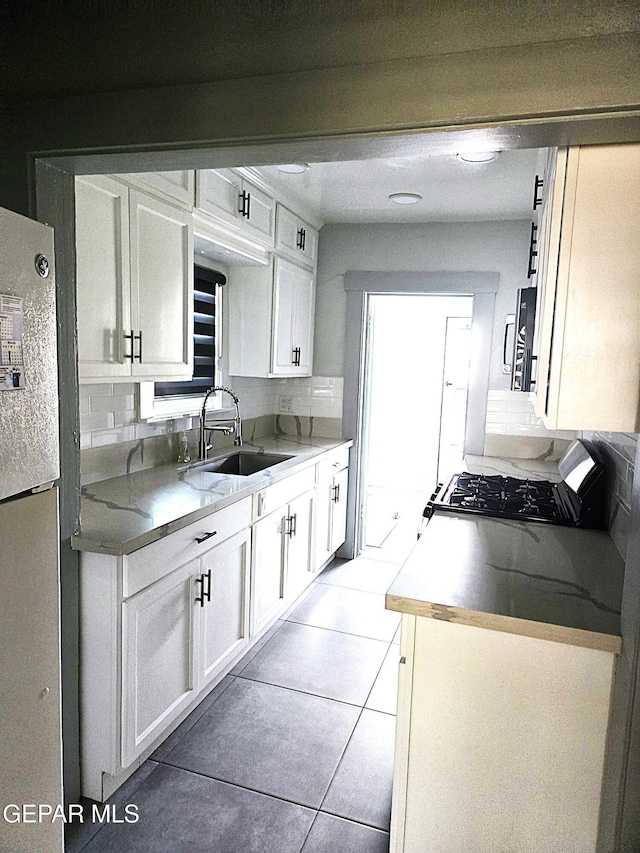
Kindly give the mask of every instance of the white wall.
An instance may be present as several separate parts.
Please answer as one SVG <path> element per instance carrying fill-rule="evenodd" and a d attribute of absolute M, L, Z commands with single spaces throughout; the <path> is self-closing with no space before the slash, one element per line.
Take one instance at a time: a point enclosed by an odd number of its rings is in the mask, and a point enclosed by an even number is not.
<path fill-rule="evenodd" d="M 343 369 L 346 301 L 343 286 L 343 275 L 349 271 L 498 272 L 500 277 L 497 296 L 491 361 L 490 388 L 509 388 L 509 377 L 502 374 L 502 331 L 505 315 L 515 311 L 515 290 L 527 285 L 527 268 L 530 227 L 530 220 L 499 222 L 435 223 L 420 225 L 339 225 L 325 225 L 320 233 L 316 307 L 316 326 L 314 360 L 314 373 L 325 376 L 343 376 Z"/>

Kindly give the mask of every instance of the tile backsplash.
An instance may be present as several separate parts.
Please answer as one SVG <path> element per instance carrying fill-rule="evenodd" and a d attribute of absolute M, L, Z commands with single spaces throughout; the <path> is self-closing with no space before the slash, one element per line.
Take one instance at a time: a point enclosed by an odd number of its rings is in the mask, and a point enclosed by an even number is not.
<path fill-rule="evenodd" d="M 520 435 L 561 438 L 572 440 L 578 434 L 573 431 L 550 431 L 545 428 L 541 419 L 535 415 L 533 395 L 529 393 L 507 390 L 489 390 L 487 400 L 486 434 Z"/>
<path fill-rule="evenodd" d="M 134 383 L 97 383 L 80 386 L 81 476 L 83 484 L 137 470 L 167 463 L 175 460 L 178 447 L 178 433 L 187 432 L 195 459 L 199 421 L 198 416 L 176 418 L 154 423 L 141 423 L 137 421 L 138 403 L 138 385 Z M 304 377 L 269 379 L 231 376 L 228 382 L 240 399 L 240 409 L 245 437 L 271 435 L 275 432 L 307 437 L 341 437 L 343 379 L 331 377 Z M 213 444 L 220 450 L 226 439 L 217 433 Z"/>
<path fill-rule="evenodd" d="M 575 439 L 578 433 L 574 431 L 549 431 L 544 426 L 541 418 L 535 416 L 533 394 L 507 390 L 489 390 L 487 398 L 487 413 L 486 417 L 484 455 L 513 458 L 543 458 L 555 461 L 560 458 L 571 440 Z"/>
<path fill-rule="evenodd" d="M 631 498 L 634 476 L 638 434 L 592 432 L 586 431 L 582 434 L 585 439 L 592 441 L 603 456 L 608 475 L 609 505 L 609 520 L 610 534 L 621 555 L 625 558 L 630 518 Z"/>

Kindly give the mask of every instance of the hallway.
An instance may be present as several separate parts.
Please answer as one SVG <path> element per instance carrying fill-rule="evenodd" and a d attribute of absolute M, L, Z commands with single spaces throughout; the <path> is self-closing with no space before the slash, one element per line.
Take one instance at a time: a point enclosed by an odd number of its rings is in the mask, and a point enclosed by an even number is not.
<path fill-rule="evenodd" d="M 400 567 L 395 556 L 370 548 L 365 555 L 351 561 L 338 560 L 328 567 L 207 697 L 110 800 L 122 819 L 126 803 L 137 804 L 140 818 L 137 824 L 77 824 L 67 828 L 67 853 L 154 853 L 204 851 L 219 853 L 380 853 L 388 852 L 400 615 L 384 610 L 384 594 Z"/>

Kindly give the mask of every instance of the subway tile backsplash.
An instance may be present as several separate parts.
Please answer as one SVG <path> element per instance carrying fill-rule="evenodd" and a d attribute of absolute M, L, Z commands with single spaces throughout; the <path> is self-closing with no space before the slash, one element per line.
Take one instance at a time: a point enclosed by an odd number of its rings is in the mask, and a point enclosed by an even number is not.
<path fill-rule="evenodd" d="M 578 435 L 576 431 L 550 431 L 545 428 L 540 417 L 535 416 L 533 394 L 507 390 L 489 390 L 487 398 L 487 414 L 485 432 L 494 435 L 537 436 L 545 438 L 572 440 Z"/>
<path fill-rule="evenodd" d="M 626 557 L 627 539 L 630 519 L 631 497 L 635 468 L 636 451 L 638 438 L 637 434 L 596 432 L 584 431 L 582 437 L 593 442 L 604 458 L 608 476 L 610 534 L 622 556 Z"/>
<path fill-rule="evenodd" d="M 98 383 L 80 386 L 80 445 L 83 452 L 82 479 L 85 483 L 173 461 L 179 443 L 176 434 L 186 430 L 197 447 L 198 416 L 177 418 L 155 423 L 141 423 L 137 421 L 138 385 L 134 383 Z M 308 436 L 340 437 L 342 433 L 342 407 L 343 379 L 331 377 L 304 377 L 269 379 L 231 376 L 227 382 L 240 399 L 240 409 L 246 436 L 257 430 L 257 435 L 271 434 L 274 429 L 274 415 L 285 412 L 292 417 L 283 417 L 276 431 Z M 283 412 L 281 407 L 283 398 L 287 407 Z"/>

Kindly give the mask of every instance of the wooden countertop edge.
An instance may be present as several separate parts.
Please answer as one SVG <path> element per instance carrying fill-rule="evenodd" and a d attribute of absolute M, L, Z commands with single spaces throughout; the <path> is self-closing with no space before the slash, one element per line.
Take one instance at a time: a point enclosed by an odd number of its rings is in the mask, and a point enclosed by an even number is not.
<path fill-rule="evenodd" d="M 524 619 L 470 610 L 387 594 L 386 599 L 386 609 L 406 614 L 429 618 L 530 637 L 618 654 L 621 652 L 622 640 L 619 636 Z"/>

